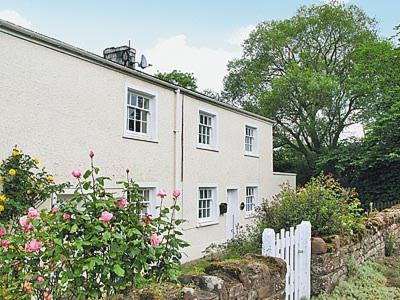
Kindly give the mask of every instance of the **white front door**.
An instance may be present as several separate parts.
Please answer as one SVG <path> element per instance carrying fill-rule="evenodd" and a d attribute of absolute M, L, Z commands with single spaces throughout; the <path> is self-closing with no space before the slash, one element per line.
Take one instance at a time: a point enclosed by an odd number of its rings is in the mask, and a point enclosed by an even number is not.
<path fill-rule="evenodd" d="M 226 225 L 226 239 L 229 240 L 233 238 L 237 235 L 238 231 L 239 223 L 239 207 L 238 190 L 236 189 L 228 189 L 227 192 L 227 204 Z"/>

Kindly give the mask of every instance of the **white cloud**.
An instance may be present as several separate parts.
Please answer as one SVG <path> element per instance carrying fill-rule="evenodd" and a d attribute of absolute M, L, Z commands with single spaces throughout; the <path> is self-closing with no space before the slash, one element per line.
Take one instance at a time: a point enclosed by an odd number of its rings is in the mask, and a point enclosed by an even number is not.
<path fill-rule="evenodd" d="M 244 40 L 248 38 L 250 33 L 256 28 L 255 26 L 250 24 L 251 25 L 249 25 L 235 29 L 233 33 L 228 37 L 227 42 L 233 45 L 241 46 L 243 44 Z"/>
<path fill-rule="evenodd" d="M 149 72 L 155 72 L 158 70 L 162 72 L 169 72 L 176 69 L 186 72 L 192 72 L 198 80 L 199 91 L 207 88 L 219 91 L 222 89 L 222 81 L 227 72 L 227 65 L 228 61 L 240 55 L 240 53 L 232 52 L 222 49 L 215 49 L 207 47 L 198 47 L 190 45 L 185 35 L 181 34 L 175 36 L 159 39 L 155 46 L 151 47 L 143 52 L 153 66 Z"/>
<path fill-rule="evenodd" d="M 13 10 L 4 10 L 0 11 L 0 19 L 2 19 L 8 21 L 26 28 L 31 29 L 32 27 L 32 23 L 24 17 L 17 12 Z"/>

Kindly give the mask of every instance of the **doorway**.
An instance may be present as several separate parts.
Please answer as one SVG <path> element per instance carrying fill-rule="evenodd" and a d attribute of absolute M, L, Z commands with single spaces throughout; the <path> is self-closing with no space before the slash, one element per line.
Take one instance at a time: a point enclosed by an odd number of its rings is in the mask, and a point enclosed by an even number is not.
<path fill-rule="evenodd" d="M 238 234 L 239 222 L 239 200 L 238 189 L 227 189 L 227 200 L 226 198 L 227 204 L 226 225 L 226 239 L 229 240 L 233 238 Z"/>

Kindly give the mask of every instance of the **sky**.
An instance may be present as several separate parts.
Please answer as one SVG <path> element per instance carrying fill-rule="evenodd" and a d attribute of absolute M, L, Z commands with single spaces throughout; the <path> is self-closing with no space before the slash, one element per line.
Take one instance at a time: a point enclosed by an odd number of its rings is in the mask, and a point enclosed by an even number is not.
<path fill-rule="evenodd" d="M 239 0 L 179 0 L 159 1 L 151 0 L 141 1 L 115 0 L 111 1 L 93 0 L 80 1 L 20 0 L 0 0 L 0 18 L 9 21 L 100 55 L 106 47 L 126 45 L 130 39 L 132 47 L 136 49 L 139 57 L 142 53 L 153 66 L 144 70 L 152 74 L 157 71 L 166 72 L 176 69 L 193 73 L 198 80 L 199 90 L 208 89 L 219 91 L 223 88 L 223 78 L 227 73 L 227 64 L 230 60 L 240 57 L 242 52 L 241 44 L 258 22 L 289 18 L 295 14 L 300 5 L 322 4 L 325 0 Z M 400 7 L 400 0 L 340 0 L 349 3 L 356 4 L 366 11 L 368 15 L 377 19 L 380 35 L 388 37 L 394 34 L 393 28 L 400 23 L 399 13 Z"/>

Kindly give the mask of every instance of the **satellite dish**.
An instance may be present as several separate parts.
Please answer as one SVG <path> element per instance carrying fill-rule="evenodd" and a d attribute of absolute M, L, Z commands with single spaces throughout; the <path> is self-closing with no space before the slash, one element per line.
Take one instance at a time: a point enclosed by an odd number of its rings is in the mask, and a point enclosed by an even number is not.
<path fill-rule="evenodd" d="M 142 53 L 141 58 L 141 60 L 139 64 L 139 68 L 140 66 L 143 70 L 144 69 L 148 67 L 152 66 L 150 63 L 149 65 L 146 58 Z"/>

